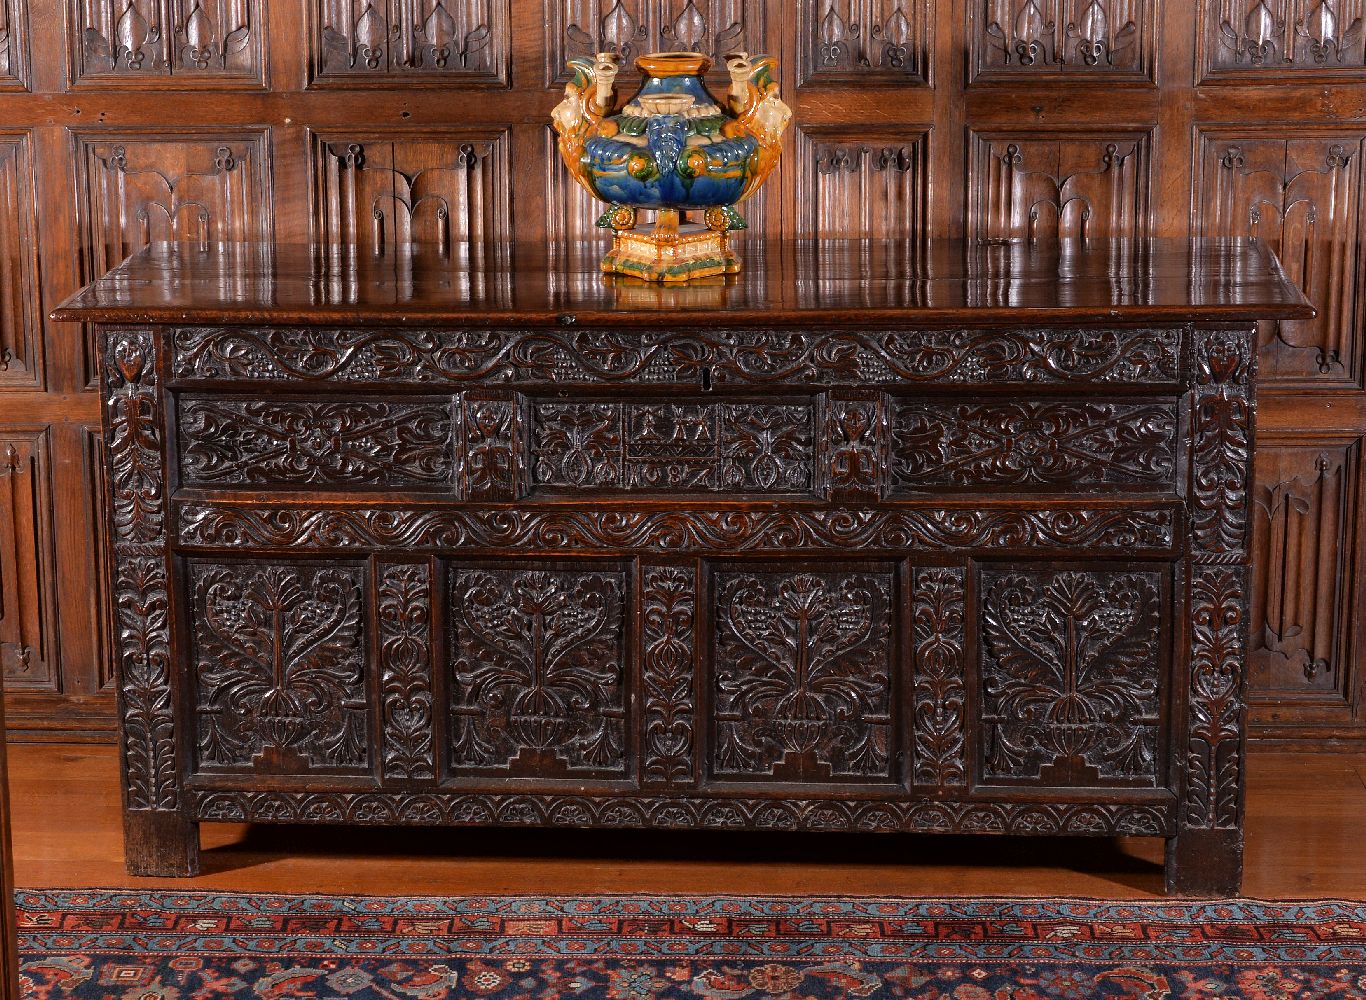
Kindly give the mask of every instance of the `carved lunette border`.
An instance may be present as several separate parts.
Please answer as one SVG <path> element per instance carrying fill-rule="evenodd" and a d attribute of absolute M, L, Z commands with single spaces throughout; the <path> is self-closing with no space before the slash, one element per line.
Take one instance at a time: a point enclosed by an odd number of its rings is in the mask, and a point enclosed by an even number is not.
<path fill-rule="evenodd" d="M 105 402 L 104 417 L 114 575 L 113 594 L 113 625 L 123 728 L 123 759 L 126 808 L 131 811 L 178 811 L 181 805 L 174 713 L 174 691 L 170 626 L 171 614 L 166 540 L 167 500 L 164 478 L 164 438 L 159 368 L 160 353 L 155 333 L 148 330 L 104 328 L 103 335 Z"/>

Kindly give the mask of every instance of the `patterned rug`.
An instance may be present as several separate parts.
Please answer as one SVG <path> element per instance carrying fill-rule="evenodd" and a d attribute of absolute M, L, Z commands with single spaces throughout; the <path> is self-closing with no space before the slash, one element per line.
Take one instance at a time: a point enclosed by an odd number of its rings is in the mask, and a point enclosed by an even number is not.
<path fill-rule="evenodd" d="M 577 898 L 502 897 L 403 899 L 112 891 L 20 891 L 21 975 L 26 995 L 37 1000 L 180 1000 L 318 998 L 392 1000 L 612 998 L 806 998 L 897 997 L 921 1000 L 1056 1000 L 1198 998 L 1202 1000 L 1341 1000 L 1366 998 L 1366 903 L 1110 902 L 1087 900 L 921 900 L 614 896 Z"/>

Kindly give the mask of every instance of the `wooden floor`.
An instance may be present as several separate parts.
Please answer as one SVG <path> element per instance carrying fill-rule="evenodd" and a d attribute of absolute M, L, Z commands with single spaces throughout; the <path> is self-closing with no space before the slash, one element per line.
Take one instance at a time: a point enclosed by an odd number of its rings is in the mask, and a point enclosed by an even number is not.
<path fill-rule="evenodd" d="M 116 757 L 111 746 L 16 745 L 10 751 L 17 885 L 31 888 L 186 886 L 205 889 L 353 894 L 568 894 L 606 892 L 928 895 L 980 894 L 1139 897 L 1161 892 L 1161 841 L 1041 840 L 854 835 L 761 835 L 697 833 L 414 830 L 358 831 L 328 828 L 203 826 L 204 876 L 190 881 L 134 879 L 123 872 Z M 1366 897 L 1366 755 L 1299 755 L 1260 753 L 1250 763 L 1245 894 L 1257 897 Z"/>

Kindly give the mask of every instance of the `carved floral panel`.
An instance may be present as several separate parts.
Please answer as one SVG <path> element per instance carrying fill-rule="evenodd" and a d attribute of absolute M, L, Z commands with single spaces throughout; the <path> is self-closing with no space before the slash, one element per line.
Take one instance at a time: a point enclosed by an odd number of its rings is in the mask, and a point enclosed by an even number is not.
<path fill-rule="evenodd" d="M 1317 319 L 1264 325 L 1260 354 L 1262 376 L 1267 382 L 1300 387 L 1338 384 L 1356 387 L 1362 378 L 1363 294 L 1365 241 L 1362 232 L 1363 152 L 1366 140 L 1360 130 L 1327 133 L 1282 129 L 1270 137 L 1263 130 L 1206 131 L 1200 144 L 1201 165 L 1197 195 L 1197 226 L 1204 235 L 1217 238 L 1248 237 L 1262 240 L 1276 252 L 1288 275 L 1320 310 Z"/>
<path fill-rule="evenodd" d="M 4 430 L 0 432 L 0 665 L 6 689 L 56 690 L 58 675 L 57 570 L 54 544 L 50 438 L 46 431 Z"/>
<path fill-rule="evenodd" d="M 894 751 L 892 656 L 893 579 L 890 574 L 858 572 L 773 572 L 724 569 L 713 574 L 713 745 L 709 756 L 712 776 L 727 780 L 844 780 L 887 781 L 893 779 Z"/>
<path fill-rule="evenodd" d="M 544 401 L 534 404 L 532 480 L 536 486 L 555 490 L 639 492 L 643 491 L 789 493 L 810 491 L 815 474 L 812 405 L 787 405 L 752 402 L 711 404 L 646 402 L 565 403 Z"/>
<path fill-rule="evenodd" d="M 913 776 L 915 785 L 943 788 L 964 786 L 967 782 L 967 686 L 964 663 L 966 607 L 965 571 L 961 568 L 929 567 L 915 569 L 912 614 L 914 666 Z"/>
<path fill-rule="evenodd" d="M 238 87 L 264 84 L 263 38 L 265 30 L 264 0 L 74 0 L 73 46 L 75 82 L 119 86 L 155 85 L 188 88 L 205 85 Z"/>
<path fill-rule="evenodd" d="M 1053 571 L 1006 568 L 982 571 L 980 584 L 981 622 L 980 670 L 982 737 L 981 762 L 983 780 L 991 783 L 1086 787 L 1113 784 L 1160 785 L 1164 592 L 1162 575 L 1154 572 Z"/>
<path fill-rule="evenodd" d="M 0 391 L 41 389 L 45 382 L 43 330 L 37 256 L 36 208 L 30 134 L 0 134 Z"/>
<path fill-rule="evenodd" d="M 508 0 L 309 0 L 314 37 L 314 80 L 354 87 L 370 81 L 388 85 L 422 85 L 501 84 L 507 80 L 510 51 Z"/>
<path fill-rule="evenodd" d="M 1346 659 L 1356 566 L 1360 454 L 1359 439 L 1288 438 L 1266 435 L 1258 438 L 1252 517 L 1251 639 L 1248 652 L 1250 680 L 1256 691 L 1271 695 L 1271 707 L 1302 694 L 1320 704 L 1324 693 L 1341 695 L 1346 711 L 1354 670 Z"/>
<path fill-rule="evenodd" d="M 755 53 L 770 51 L 764 44 L 764 6 L 761 0 L 545 0 L 547 40 L 548 80 L 553 83 L 568 79 L 566 64 L 570 58 L 606 51 L 617 53 L 628 70 L 623 76 L 623 83 L 636 77 L 630 68 L 635 58 L 653 51 L 696 51 L 708 54 L 720 68 L 725 54 L 736 51 Z"/>
<path fill-rule="evenodd" d="M 454 486 L 453 411 L 449 399 L 409 402 L 357 400 L 353 402 L 189 397 L 180 402 L 178 430 L 181 471 L 185 485 L 214 486 L 367 486 L 393 488 Z"/>
<path fill-rule="evenodd" d="M 200 771 L 303 775 L 314 772 L 362 774 L 370 771 L 370 731 L 365 674 L 364 569 L 354 564 L 260 563 L 192 563 L 189 574 L 192 662 L 197 759 Z"/>
<path fill-rule="evenodd" d="M 1175 489 L 1178 419 L 1176 403 L 1075 402 L 987 402 L 965 403 L 909 402 L 896 406 L 892 430 L 892 471 L 899 488 L 915 490 L 930 487 L 976 488 L 1012 485 L 1076 486 L 1095 484 L 1128 484 Z"/>
<path fill-rule="evenodd" d="M 413 781 L 433 780 L 436 776 L 433 656 L 431 628 L 433 592 L 428 564 L 384 563 L 377 569 L 380 689 L 382 721 L 382 765 L 385 780 L 402 779 Z"/>
<path fill-rule="evenodd" d="M 972 81 L 1061 78 L 1147 81 L 1153 79 L 1156 21 L 1160 0 L 964 0 L 970 14 Z"/>
<path fill-rule="evenodd" d="M 642 573 L 642 685 L 644 693 L 644 729 L 643 777 L 650 784 L 690 785 L 693 781 L 697 740 L 696 726 L 697 698 L 695 690 L 695 657 L 696 585 L 693 569 L 668 566 L 647 566 Z"/>
<path fill-rule="evenodd" d="M 448 131 L 428 131 L 419 135 L 372 134 L 347 136 L 320 135 L 315 144 L 314 165 L 316 195 L 315 238 L 339 246 L 358 246 L 377 251 L 385 247 L 419 243 L 450 255 L 461 242 L 481 243 L 509 238 L 511 210 L 507 134 L 500 130 L 464 129 Z"/>
<path fill-rule="evenodd" d="M 624 572 L 581 569 L 520 570 L 456 568 L 449 574 L 451 655 L 448 762 L 457 774 L 486 773 L 507 776 L 569 778 L 588 776 L 626 777 L 628 764 L 626 679 L 628 671 L 626 617 L 627 578 Z"/>
<path fill-rule="evenodd" d="M 799 238 L 857 238 L 873 236 L 912 241 L 922 239 L 926 234 L 928 172 L 926 132 L 864 134 L 813 128 L 797 130 L 795 153 L 797 162 L 797 234 Z"/>
<path fill-rule="evenodd" d="M 1146 237 L 1149 225 L 1150 133 L 1042 133 L 1037 131 L 977 134 L 971 144 L 969 227 L 975 238 L 993 240 L 1054 240 L 1074 238 L 1131 239 Z"/>
<path fill-rule="evenodd" d="M 797 36 L 801 41 L 801 83 L 825 82 L 836 83 L 882 82 L 926 84 L 929 76 L 929 42 L 931 6 L 921 0 L 801 0 L 796 29 Z"/>
<path fill-rule="evenodd" d="M 1366 70 L 1366 7 L 1361 0 L 1203 0 L 1203 62 L 1207 79 L 1234 78 L 1269 80 L 1284 75 L 1361 76 Z"/>

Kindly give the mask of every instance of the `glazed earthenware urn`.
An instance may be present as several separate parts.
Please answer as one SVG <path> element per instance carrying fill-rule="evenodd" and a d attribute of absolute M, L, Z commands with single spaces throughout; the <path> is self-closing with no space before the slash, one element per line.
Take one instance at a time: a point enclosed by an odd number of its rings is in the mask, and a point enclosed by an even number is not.
<path fill-rule="evenodd" d="M 598 224 L 614 231 L 614 247 L 601 266 L 605 272 L 672 282 L 739 272 L 741 262 L 729 247 L 729 233 L 746 226 L 735 208 L 756 192 L 780 161 L 782 138 L 793 116 L 778 94 L 776 59 L 739 52 L 725 56 L 732 85 L 723 104 L 709 93 L 704 77 L 713 64 L 707 56 L 691 51 L 648 54 L 635 60 L 645 82 L 618 113 L 616 80 L 621 68 L 618 56 L 609 52 L 569 61 L 574 74 L 554 115 L 562 157 L 575 179 L 595 197 L 610 206 Z M 642 209 L 658 213 L 654 230 L 647 232 L 636 229 Z"/>

